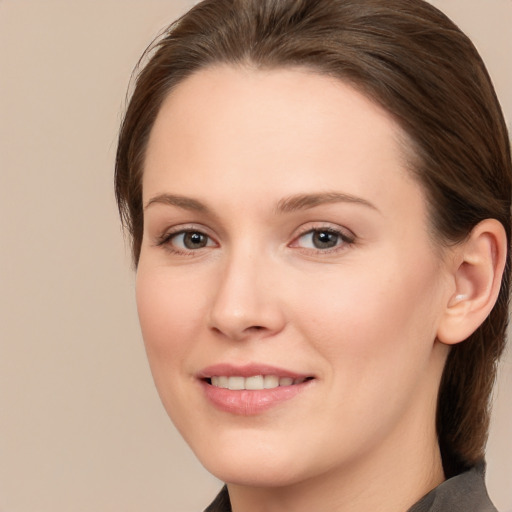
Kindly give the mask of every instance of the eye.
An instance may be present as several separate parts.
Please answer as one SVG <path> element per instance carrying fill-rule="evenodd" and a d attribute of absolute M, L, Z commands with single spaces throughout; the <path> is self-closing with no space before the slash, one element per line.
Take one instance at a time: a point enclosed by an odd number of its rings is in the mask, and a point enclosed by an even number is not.
<path fill-rule="evenodd" d="M 340 248 L 345 245 L 351 245 L 354 241 L 354 237 L 332 228 L 318 228 L 316 229 L 311 229 L 299 236 L 291 246 L 320 251 L 328 251 L 333 249 Z"/>
<path fill-rule="evenodd" d="M 184 252 L 198 250 L 207 247 L 212 247 L 216 246 L 215 242 L 207 235 L 201 231 L 193 230 L 184 230 L 168 234 L 161 240 L 160 245 L 166 245 L 170 248 L 178 252 Z"/>

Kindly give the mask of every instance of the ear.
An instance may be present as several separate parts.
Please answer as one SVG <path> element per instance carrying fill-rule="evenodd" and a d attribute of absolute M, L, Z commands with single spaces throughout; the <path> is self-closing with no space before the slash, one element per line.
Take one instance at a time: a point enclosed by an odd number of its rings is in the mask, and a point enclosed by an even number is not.
<path fill-rule="evenodd" d="M 498 296 L 507 255 L 507 238 L 504 228 L 501 223 L 494 219 L 487 219 L 476 225 L 466 240 L 455 247 L 455 257 L 453 271 L 455 290 L 449 298 L 437 332 L 437 339 L 445 344 L 451 345 L 461 342 L 470 336 L 485 320 L 493 308 Z"/>

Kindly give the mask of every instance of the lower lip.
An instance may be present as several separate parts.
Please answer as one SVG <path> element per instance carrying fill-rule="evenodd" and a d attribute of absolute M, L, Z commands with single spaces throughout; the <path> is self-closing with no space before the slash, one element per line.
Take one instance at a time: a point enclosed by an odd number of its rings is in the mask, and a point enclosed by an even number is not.
<path fill-rule="evenodd" d="M 288 386 L 280 386 L 272 389 L 254 390 L 231 390 L 214 386 L 205 381 L 201 381 L 206 396 L 213 405 L 222 411 L 237 415 L 246 416 L 256 415 L 262 413 L 287 401 L 295 397 L 307 388 L 313 381 L 309 380 L 302 383 Z"/>

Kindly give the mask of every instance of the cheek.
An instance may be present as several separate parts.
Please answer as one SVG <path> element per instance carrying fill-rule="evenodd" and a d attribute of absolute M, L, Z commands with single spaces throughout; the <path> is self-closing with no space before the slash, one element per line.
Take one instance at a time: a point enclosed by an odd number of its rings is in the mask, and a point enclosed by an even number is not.
<path fill-rule="evenodd" d="M 310 283 L 304 302 L 297 310 L 302 311 L 301 316 L 310 320 L 302 326 L 308 332 L 308 338 L 316 343 L 317 349 L 332 361 L 350 361 L 349 369 L 370 372 L 374 374 L 389 374 L 409 361 L 420 364 L 426 363 L 435 338 L 439 313 L 439 288 L 438 271 L 432 258 L 418 258 L 417 254 L 399 254 L 380 255 L 375 262 L 364 261 L 361 265 L 350 265 L 345 268 L 340 268 L 325 279 L 316 280 L 313 287 Z"/>
<path fill-rule="evenodd" d="M 205 289 L 197 283 L 190 282 L 190 278 L 181 278 L 166 268 L 159 269 L 155 268 L 145 269 L 143 265 L 139 265 L 136 283 L 136 294 L 138 314 L 148 360 L 154 382 L 161 400 L 167 412 L 177 428 L 185 435 L 196 421 L 200 420 L 196 412 L 191 414 L 191 405 L 196 400 L 194 371 L 190 366 L 190 359 L 195 360 L 202 349 L 200 342 L 205 315 L 203 306 Z M 200 411 L 199 404 L 195 404 L 192 411 Z M 192 423 L 187 422 L 191 417 Z"/>
<path fill-rule="evenodd" d="M 151 368 L 157 380 L 160 366 L 163 370 L 170 366 L 178 367 L 181 363 L 186 351 L 191 350 L 198 339 L 197 331 L 200 327 L 200 321 L 205 318 L 201 306 L 201 289 L 190 282 L 183 283 L 164 269 L 160 271 L 146 271 L 143 267 L 139 266 L 136 283 L 136 292 L 137 308 L 143 337 Z"/>
<path fill-rule="evenodd" d="M 348 439 L 356 445 L 369 446 L 380 439 L 403 418 L 415 409 L 418 398 L 430 396 L 437 385 L 437 363 L 433 363 L 432 352 L 435 338 L 439 287 L 432 261 L 425 261 L 414 270 L 404 261 L 388 258 L 387 265 L 367 265 L 358 270 L 355 266 L 342 270 L 325 281 L 318 279 L 305 295 L 302 304 L 296 308 L 303 335 L 327 364 L 323 368 L 329 416 L 320 407 L 315 416 L 326 421 L 318 430 L 322 435 L 335 437 L 342 423 Z M 319 437 L 315 440 L 319 445 L 324 441 Z M 339 448 L 350 450 L 349 444 Z"/>

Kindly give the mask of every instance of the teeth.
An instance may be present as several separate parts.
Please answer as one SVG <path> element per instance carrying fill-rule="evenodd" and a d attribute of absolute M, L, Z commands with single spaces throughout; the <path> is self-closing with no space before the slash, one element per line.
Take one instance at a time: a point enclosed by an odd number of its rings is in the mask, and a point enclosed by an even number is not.
<path fill-rule="evenodd" d="M 234 376 L 230 376 L 228 379 L 228 388 L 231 390 L 241 390 L 245 389 L 245 381 L 244 377 Z"/>
<path fill-rule="evenodd" d="M 271 389 L 275 388 L 279 386 L 279 378 L 276 376 L 272 375 L 268 375 L 264 377 L 264 381 L 263 385 L 265 389 Z"/>
<path fill-rule="evenodd" d="M 256 376 L 254 376 L 246 378 L 245 381 L 245 389 L 250 390 L 259 390 L 264 389 L 264 377 L 260 375 Z"/>
<path fill-rule="evenodd" d="M 225 388 L 232 390 L 254 390 L 273 389 L 282 386 L 287 386 L 303 383 L 306 379 L 302 378 L 295 379 L 288 377 L 279 377 L 275 375 L 256 375 L 245 378 L 241 376 L 215 376 L 211 377 L 211 384 L 216 387 Z"/>
<path fill-rule="evenodd" d="M 228 377 L 224 376 L 215 376 L 211 378 L 211 382 L 213 386 L 218 387 L 224 388 L 228 388 Z"/>

